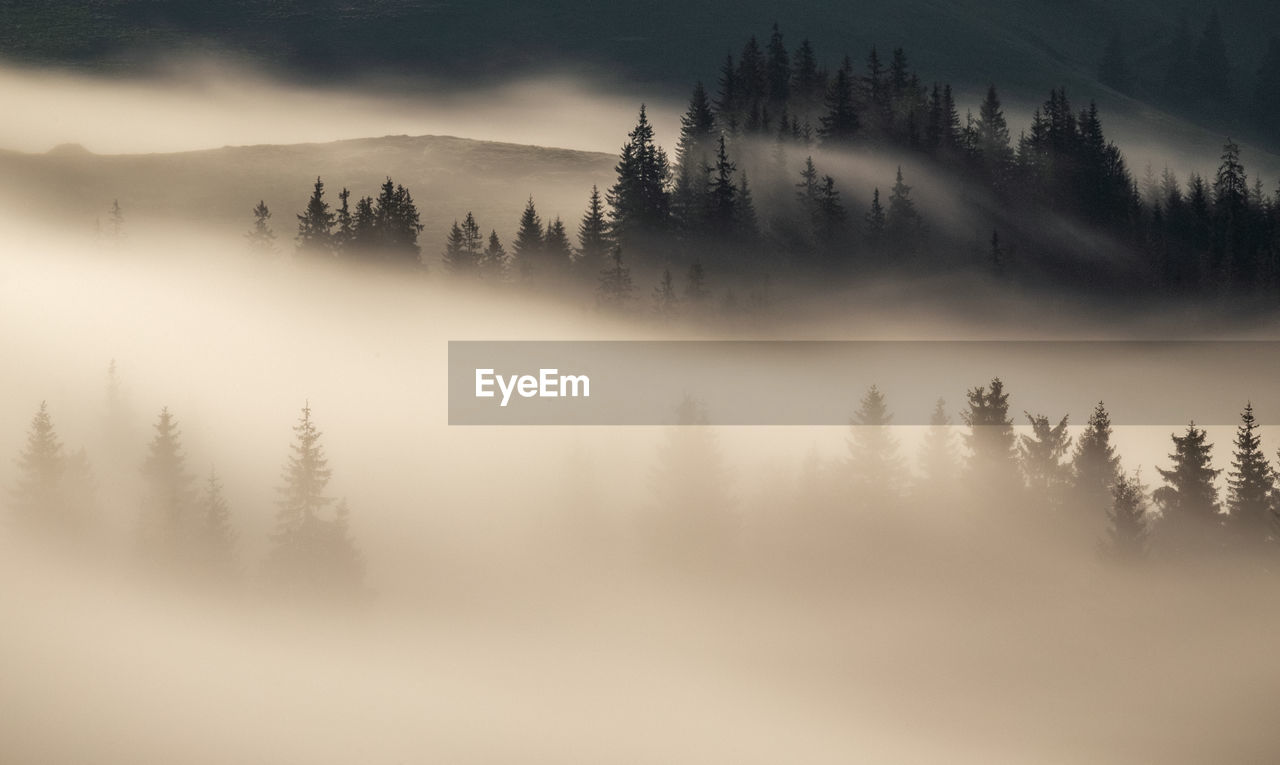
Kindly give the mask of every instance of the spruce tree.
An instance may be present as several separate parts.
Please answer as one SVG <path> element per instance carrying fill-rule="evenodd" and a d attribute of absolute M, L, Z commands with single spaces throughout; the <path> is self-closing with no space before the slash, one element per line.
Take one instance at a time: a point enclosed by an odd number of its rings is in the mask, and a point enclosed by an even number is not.
<path fill-rule="evenodd" d="M 351 563 L 360 560 L 349 534 L 347 513 L 344 506 L 333 512 L 334 499 L 326 493 L 332 473 L 320 441 L 322 435 L 312 420 L 310 406 L 306 404 L 294 429 L 295 439 L 285 467 L 277 505 L 276 526 L 268 559 L 268 569 L 274 584 L 284 594 L 291 597 L 348 596 L 356 594 L 362 585 L 363 570 Z"/>
<path fill-rule="evenodd" d="M 885 509 L 886 502 L 900 496 L 903 470 L 896 440 L 890 430 L 893 415 L 888 412 L 885 396 L 876 385 L 871 385 L 850 422 L 850 436 L 847 442 L 849 453 L 849 466 L 853 482 L 855 500 L 862 504 Z"/>
<path fill-rule="evenodd" d="M 1227 476 L 1227 524 L 1234 533 L 1235 543 L 1244 550 L 1257 549 L 1266 541 L 1271 531 L 1271 503 L 1275 480 L 1274 472 L 1261 447 L 1261 439 L 1251 403 L 1247 403 L 1242 413 L 1235 439 L 1232 464 Z"/>
<path fill-rule="evenodd" d="M 882 243 L 886 227 L 886 217 L 885 210 L 880 201 L 880 196 L 878 188 L 873 189 L 873 197 L 870 207 L 864 217 L 865 231 L 868 242 L 873 248 L 878 246 Z"/>
<path fill-rule="evenodd" d="M 1157 469 L 1167 485 L 1156 490 L 1153 497 L 1161 509 L 1161 521 L 1158 531 L 1162 546 L 1174 553 L 1202 552 L 1217 546 L 1221 522 L 1215 480 L 1221 471 L 1213 468 L 1211 456 L 1212 446 L 1207 440 L 1207 433 L 1192 422 L 1182 436 L 1173 433 L 1174 452 L 1169 456 L 1173 463 L 1169 469 Z"/>
<path fill-rule="evenodd" d="M 507 277 L 508 256 L 495 230 L 491 230 L 487 245 L 482 255 L 480 271 L 482 278 L 495 282 L 502 282 Z"/>
<path fill-rule="evenodd" d="M 17 460 L 19 475 L 15 486 L 11 493 L 10 506 L 17 525 L 29 529 L 48 528 L 57 524 L 62 511 L 61 483 L 66 464 L 62 445 L 56 434 L 46 403 L 42 401 L 31 422 L 26 443 Z"/>
<path fill-rule="evenodd" d="M 834 179 L 829 175 L 824 175 L 819 186 L 814 212 L 814 235 L 821 247 L 831 256 L 842 241 L 847 217 L 846 211 L 840 200 L 840 192 L 836 189 Z"/>
<path fill-rule="evenodd" d="M 1087 425 L 1076 441 L 1076 445 L 1072 458 L 1072 487 L 1075 500 L 1085 512 L 1091 513 L 1105 507 L 1112 497 L 1112 488 L 1121 477 L 1120 460 L 1111 441 L 1112 429 L 1109 415 L 1103 402 L 1099 401 L 1089 418 Z"/>
<path fill-rule="evenodd" d="M 998 489 L 1001 485 L 1008 486 L 1016 479 L 1015 459 L 1016 453 L 1016 442 L 1012 421 L 1008 413 L 1008 396 L 1000 379 L 994 377 L 989 387 L 977 386 L 967 392 L 968 407 L 961 417 L 970 430 L 965 439 L 969 454 L 969 470 L 971 478 L 981 485 L 988 485 Z"/>
<path fill-rule="evenodd" d="M 181 444 L 181 433 L 173 416 L 165 406 L 160 412 L 154 426 L 154 434 L 142 467 L 145 485 L 140 528 L 142 545 L 147 556 L 161 561 L 176 562 L 192 539 L 193 529 L 192 521 L 193 499 L 191 488 L 192 478 L 186 469 L 186 461 Z"/>
<path fill-rule="evenodd" d="M 597 186 L 593 185 L 587 209 L 578 228 L 578 263 L 589 273 L 595 273 L 604 266 L 610 249 L 610 242 L 602 199 Z"/>
<path fill-rule="evenodd" d="M 1068 417 L 1064 415 L 1057 424 L 1052 424 L 1048 417 L 1042 414 L 1034 416 L 1024 412 L 1033 432 L 1029 435 L 1024 434 L 1019 437 L 1019 457 L 1026 483 L 1033 496 L 1039 498 L 1046 507 L 1055 509 L 1060 507 L 1070 480 L 1070 466 L 1063 461 L 1072 442 L 1067 429 Z"/>
<path fill-rule="evenodd" d="M 195 552 L 200 566 L 207 575 L 226 577 L 232 574 L 235 566 L 235 547 L 237 536 L 231 525 L 229 509 L 223 493 L 222 482 L 215 469 L 211 469 L 205 482 L 203 491 L 195 508 L 196 544 Z"/>
<path fill-rule="evenodd" d="M 820 121 L 821 127 L 820 132 L 824 145 L 847 146 L 853 142 L 859 130 L 860 123 L 856 108 L 852 67 L 850 60 L 846 55 L 829 87 L 825 102 L 826 111 Z"/>
<path fill-rule="evenodd" d="M 919 215 L 910 196 L 911 187 L 904 183 L 902 171 L 900 165 L 897 170 L 896 179 L 890 195 L 889 204 L 885 220 L 885 230 L 891 242 L 897 247 L 907 247 L 913 244 L 917 238 L 921 224 Z"/>
<path fill-rule="evenodd" d="M 331 212 L 329 204 L 324 199 L 324 184 L 321 178 L 317 176 L 312 194 L 303 212 L 297 215 L 298 229 L 296 240 L 298 252 L 311 255 L 328 255 L 333 253 L 332 229 L 335 222 L 335 215 Z"/>
<path fill-rule="evenodd" d="M 1142 484 L 1139 473 L 1135 472 L 1132 476 L 1119 475 L 1111 489 L 1111 502 L 1107 512 L 1107 527 L 1103 547 L 1104 554 L 1116 561 L 1129 563 L 1145 558 L 1147 551 L 1147 540 L 1149 532 L 1148 508 L 1146 487 Z"/>
<path fill-rule="evenodd" d="M 922 475 L 920 485 L 927 494 L 939 496 L 946 492 L 958 475 L 957 457 L 952 432 L 952 422 L 946 411 L 944 399 L 940 398 L 936 402 L 921 448 L 919 460 Z"/>
<path fill-rule="evenodd" d="M 461 226 L 455 219 L 449 234 L 443 258 L 445 265 L 452 273 L 462 275 L 472 275 L 478 272 L 481 266 L 483 257 L 482 240 L 479 228 L 472 214 L 469 210 Z"/>
<path fill-rule="evenodd" d="M 809 40 L 805 38 L 797 49 L 793 59 L 792 92 L 800 116 L 807 118 L 811 117 L 823 98 L 825 89 L 822 74 L 819 70 L 814 52 Z"/>
<path fill-rule="evenodd" d="M 725 139 L 722 134 L 717 143 L 716 160 L 710 182 L 705 194 L 707 206 L 707 217 L 712 233 L 723 241 L 733 236 L 738 215 L 737 208 L 738 190 L 733 181 L 733 174 L 736 170 L 736 165 L 729 160 L 726 149 Z"/>
<path fill-rule="evenodd" d="M 399 264 L 421 265 L 420 250 L 417 240 L 418 235 L 423 229 L 418 211 L 410 193 L 403 185 L 396 184 L 388 176 L 373 204 L 373 216 L 376 223 L 376 252 L 389 262 Z M 469 231 L 464 231 L 464 235 L 470 235 Z"/>
<path fill-rule="evenodd" d="M 571 265 L 573 258 L 572 247 L 570 243 L 566 229 L 561 218 L 556 217 L 548 226 L 543 241 L 543 256 L 550 272 L 562 273 Z"/>
<path fill-rule="evenodd" d="M 622 243 L 644 242 L 667 229 L 670 201 L 667 187 L 670 171 L 666 153 L 654 143 L 654 130 L 648 120 L 645 107 L 642 103 L 636 127 L 629 134 L 616 167 L 617 181 L 607 195 L 611 210 L 611 232 L 615 240 Z"/>
<path fill-rule="evenodd" d="M 1007 181 L 1008 168 L 1012 160 L 1012 152 L 1009 132 L 999 97 L 993 84 L 988 91 L 980 110 L 978 119 L 975 125 L 976 148 L 990 181 L 999 187 Z"/>
<path fill-rule="evenodd" d="M 784 43 L 782 34 L 776 21 L 773 25 L 769 42 L 766 49 L 766 73 L 768 96 L 768 101 L 776 106 L 785 106 L 790 96 L 791 64 L 789 55 Z"/>
<path fill-rule="evenodd" d="M 335 215 L 336 229 L 333 233 L 333 244 L 335 251 L 342 253 L 346 252 L 354 236 L 354 221 L 349 202 L 351 194 L 350 190 L 344 187 L 339 194 L 340 205 Z"/>
<path fill-rule="evenodd" d="M 249 243 L 250 252 L 258 256 L 270 256 L 276 252 L 275 235 L 269 224 L 271 213 L 264 201 L 260 201 L 253 209 L 254 222 L 252 228 L 244 235 Z"/>
<path fill-rule="evenodd" d="M 520 218 L 516 237 L 513 244 L 513 256 L 524 278 L 529 278 L 537 268 L 543 249 L 543 231 L 541 219 L 537 213 L 532 196 L 530 197 Z"/>

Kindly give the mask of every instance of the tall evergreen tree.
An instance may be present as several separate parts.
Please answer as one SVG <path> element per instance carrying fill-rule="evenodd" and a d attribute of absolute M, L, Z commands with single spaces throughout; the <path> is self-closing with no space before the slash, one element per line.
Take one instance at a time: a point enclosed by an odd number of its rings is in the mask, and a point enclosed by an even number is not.
<path fill-rule="evenodd" d="M 548 226 L 543 241 L 543 254 L 549 270 L 557 272 L 564 272 L 571 265 L 573 258 L 572 248 L 562 218 L 556 217 Z"/>
<path fill-rule="evenodd" d="M 594 273 L 604 266 L 610 247 L 610 240 L 602 199 L 597 187 L 593 185 L 588 207 L 578 228 L 578 261 L 589 273 Z"/>
<path fill-rule="evenodd" d="M 333 253 L 332 229 L 335 222 L 335 216 L 328 203 L 324 199 L 324 184 L 321 178 L 317 176 L 312 194 L 303 212 L 297 215 L 298 229 L 296 237 L 297 249 L 300 253 L 315 255 L 327 255 Z"/>
<path fill-rule="evenodd" d="M 361 591 L 363 570 L 351 563 L 360 560 L 348 533 L 348 519 L 345 511 L 333 511 L 334 499 L 326 493 L 332 473 L 320 441 L 322 435 L 313 422 L 310 407 L 306 404 L 294 429 L 295 439 L 285 467 L 277 505 L 276 526 L 268 559 L 268 569 L 273 585 L 289 597 L 350 596 Z"/>
<path fill-rule="evenodd" d="M 354 236 L 354 221 L 349 202 L 351 194 L 350 190 L 344 187 L 339 194 L 340 204 L 335 215 L 336 229 L 333 233 L 333 241 L 334 249 L 339 252 L 345 252 L 349 246 Z"/>
<path fill-rule="evenodd" d="M 930 417 L 930 423 L 920 450 L 919 463 L 922 472 L 920 484 L 925 493 L 932 495 L 941 495 L 947 491 L 958 475 L 958 466 L 952 430 L 952 422 L 946 411 L 944 399 L 939 398 Z"/>
<path fill-rule="evenodd" d="M 1173 433 L 1174 452 L 1169 456 L 1173 463 L 1169 469 L 1157 469 L 1167 485 L 1156 490 L 1153 497 L 1161 509 L 1162 517 L 1159 532 L 1162 546 L 1175 553 L 1202 552 L 1216 545 L 1221 524 L 1215 479 L 1221 471 L 1213 468 L 1211 456 L 1212 444 L 1208 443 L 1206 431 L 1196 427 L 1193 421 L 1181 437 Z"/>
<path fill-rule="evenodd" d="M 1146 557 L 1149 528 L 1147 494 L 1139 474 L 1135 472 L 1132 476 L 1119 475 L 1111 490 L 1112 500 L 1107 512 L 1108 522 L 1103 547 L 1104 553 L 1114 560 L 1121 562 L 1134 562 Z"/>
<path fill-rule="evenodd" d="M 233 573 L 235 565 L 235 547 L 237 536 L 231 525 L 229 509 L 223 493 L 222 482 L 215 469 L 211 469 L 196 508 L 196 554 L 200 567 L 208 574 L 225 577 Z"/>
<path fill-rule="evenodd" d="M 641 105 L 637 124 L 623 148 L 616 169 L 618 180 L 606 196 L 611 208 L 611 231 L 616 241 L 624 244 L 643 242 L 665 231 L 668 225 L 669 205 L 668 183 L 670 172 L 666 153 L 654 143 L 654 130 L 647 117 L 645 105 Z"/>
<path fill-rule="evenodd" d="M 789 55 L 784 43 L 782 34 L 776 21 L 772 28 L 771 36 L 766 49 L 766 77 L 769 102 L 779 108 L 784 107 L 787 103 L 790 97 L 791 64 Z"/>
<path fill-rule="evenodd" d="M 541 259 L 544 243 L 544 234 L 541 219 L 537 213 L 532 196 L 530 197 L 522 213 L 513 247 L 513 256 L 524 278 L 528 278 L 532 275 Z"/>
<path fill-rule="evenodd" d="M 809 40 L 805 38 L 797 49 L 793 59 L 792 92 L 799 117 L 811 118 L 820 104 L 825 91 L 824 78 L 818 67 L 816 57 Z"/>
<path fill-rule="evenodd" d="M 624 264 L 621 245 L 615 245 L 611 254 L 611 264 L 601 271 L 597 293 L 597 302 L 599 306 L 607 308 L 621 308 L 631 299 L 634 288 L 630 273 L 630 268 Z"/>
<path fill-rule="evenodd" d="M 865 229 L 868 242 L 872 247 L 878 247 L 882 243 L 886 228 L 886 212 L 880 201 L 880 194 L 877 186 L 873 191 L 873 196 L 871 204 L 864 218 Z"/>
<path fill-rule="evenodd" d="M 728 159 L 724 135 L 721 135 L 718 141 L 715 164 L 705 196 L 707 203 L 707 212 L 706 217 L 712 233 L 723 241 L 733 236 L 738 218 L 738 189 L 733 180 L 733 175 L 738 167 Z"/>
<path fill-rule="evenodd" d="M 971 477 L 980 485 L 988 485 L 993 488 L 1011 485 L 1017 478 L 1015 466 L 1016 442 L 1012 421 L 1008 412 L 1008 395 L 1000 378 L 993 378 L 989 387 L 977 386 L 967 392 L 968 407 L 961 417 L 970 430 L 964 439 L 969 452 L 969 470 Z"/>
<path fill-rule="evenodd" d="M 856 108 L 856 100 L 851 62 L 846 55 L 829 87 L 825 102 L 826 111 L 820 121 L 821 127 L 820 132 L 824 145 L 842 146 L 852 143 L 858 132 L 860 123 Z"/>
<path fill-rule="evenodd" d="M 920 217 L 910 196 L 911 187 L 904 182 L 901 166 L 897 170 L 896 179 L 891 192 L 885 222 L 885 228 L 891 242 L 898 247 L 906 247 L 912 245 L 918 237 L 920 226 Z"/>
<path fill-rule="evenodd" d="M 451 273 L 462 275 L 474 275 L 481 266 L 483 257 L 482 240 L 479 228 L 472 214 L 469 210 L 461 226 L 455 219 L 449 234 L 443 257 L 444 264 Z"/>
<path fill-rule="evenodd" d="M 1072 459 L 1072 486 L 1075 499 L 1086 512 L 1098 512 L 1112 500 L 1112 488 L 1121 476 L 1119 456 L 1111 442 L 1112 430 L 1109 414 L 1103 402 L 1099 401 L 1089 418 L 1084 430 L 1077 439 Z"/>
<path fill-rule="evenodd" d="M 41 403 L 31 422 L 26 444 L 17 461 L 19 475 L 11 496 L 10 506 L 17 525 L 30 529 L 47 528 L 56 524 L 63 511 L 61 489 L 66 462 L 62 445 L 57 436 L 45 402 Z"/>
<path fill-rule="evenodd" d="M 154 434 L 142 468 L 145 484 L 140 531 L 144 551 L 149 557 L 166 562 L 176 562 L 193 539 L 193 512 L 192 477 L 186 469 L 186 459 L 181 447 L 181 433 L 170 411 L 165 407 L 160 412 L 154 426 Z"/>
<path fill-rule="evenodd" d="M 1245 549 L 1256 549 L 1266 541 L 1271 531 L 1271 503 L 1275 480 L 1274 472 L 1261 447 L 1261 439 L 1251 403 L 1247 403 L 1242 413 L 1235 439 L 1232 464 L 1227 479 L 1228 491 L 1227 495 L 1228 525 L 1234 532 L 1236 544 Z"/>
<path fill-rule="evenodd" d="M 1013 156 L 1007 124 L 996 89 L 993 84 L 989 88 L 980 110 L 978 119 L 975 124 L 976 134 L 976 147 L 990 181 L 998 186 L 1005 183 Z"/>
<path fill-rule="evenodd" d="M 850 436 L 847 442 L 849 450 L 849 465 L 853 481 L 855 501 L 884 509 L 886 502 L 900 496 L 903 480 L 903 469 L 897 443 L 890 430 L 893 415 L 888 412 L 885 396 L 876 385 L 871 385 L 850 422 Z"/>
<path fill-rule="evenodd" d="M 259 256 L 268 256 L 276 253 L 275 234 L 269 223 L 271 213 L 264 200 L 260 201 L 253 209 L 254 222 L 252 228 L 245 235 L 252 253 Z"/>
<path fill-rule="evenodd" d="M 491 230 L 487 245 L 482 255 L 480 272 L 483 279 L 495 282 L 500 282 L 505 280 L 507 276 L 508 256 L 495 230 Z"/>
<path fill-rule="evenodd" d="M 1046 507 L 1055 509 L 1061 506 L 1070 478 L 1070 467 L 1064 460 L 1070 446 L 1071 438 L 1067 429 L 1068 417 L 1064 415 L 1057 424 L 1052 424 L 1048 417 L 1042 414 L 1034 416 L 1024 413 L 1032 430 L 1031 434 L 1019 436 L 1019 457 L 1026 483 L 1033 496 L 1038 497 Z"/>

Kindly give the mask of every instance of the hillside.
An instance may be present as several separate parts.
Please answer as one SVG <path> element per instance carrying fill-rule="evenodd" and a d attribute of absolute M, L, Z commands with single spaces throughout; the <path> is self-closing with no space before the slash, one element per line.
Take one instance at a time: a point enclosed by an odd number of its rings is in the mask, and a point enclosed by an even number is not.
<path fill-rule="evenodd" d="M 273 225 L 282 239 L 293 235 L 293 215 L 303 207 L 317 175 L 324 176 L 333 204 L 341 187 L 351 188 L 354 197 L 373 194 L 388 175 L 409 188 L 422 214 L 424 251 L 431 253 L 442 244 L 449 223 L 471 209 L 486 232 L 494 227 L 505 240 L 514 229 L 521 210 L 532 193 L 544 217 L 564 216 L 572 231 L 593 184 L 606 185 L 612 179 L 613 156 L 561 149 L 477 141 L 443 136 L 393 136 L 315 144 L 233 147 L 171 154 L 95 155 L 77 147 L 60 147 L 45 154 L 0 153 L 0 193 L 9 207 L 31 218 L 51 215 L 89 227 L 105 214 L 113 199 L 118 199 L 131 226 L 159 220 L 197 221 L 225 232 L 248 229 L 253 205 L 262 198 L 273 211 Z"/>

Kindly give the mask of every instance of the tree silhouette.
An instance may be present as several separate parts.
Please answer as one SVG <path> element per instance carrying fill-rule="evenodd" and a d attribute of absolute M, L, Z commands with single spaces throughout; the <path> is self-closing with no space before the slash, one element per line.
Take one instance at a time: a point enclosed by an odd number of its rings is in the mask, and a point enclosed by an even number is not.
<path fill-rule="evenodd" d="M 11 496 L 10 506 L 17 525 L 31 529 L 57 525 L 57 518 L 64 512 L 61 493 L 62 478 L 66 466 L 62 445 L 57 436 L 46 403 L 42 401 L 31 422 L 26 443 L 17 460 L 19 475 Z"/>
<path fill-rule="evenodd" d="M 892 416 L 888 411 L 884 395 L 876 385 L 871 385 L 850 422 L 850 435 L 847 441 L 849 452 L 849 463 L 855 502 L 879 509 L 886 509 L 889 503 L 900 496 L 904 476 L 897 443 L 890 430 Z"/>
<path fill-rule="evenodd" d="M 1111 442 L 1112 430 L 1109 414 L 1100 400 L 1091 414 L 1083 432 L 1078 437 L 1072 459 L 1072 490 L 1078 504 L 1088 512 L 1096 512 L 1098 508 L 1104 507 L 1112 495 L 1112 488 L 1121 475 L 1120 460 Z"/>
<path fill-rule="evenodd" d="M 1108 524 L 1103 545 L 1104 553 L 1113 560 L 1131 563 L 1146 557 L 1149 528 L 1146 488 L 1141 482 L 1139 474 L 1135 472 L 1132 476 L 1121 475 L 1115 482 L 1111 490 L 1112 501 L 1107 513 Z"/>
<path fill-rule="evenodd" d="M 1241 424 L 1237 427 L 1231 469 L 1227 475 L 1227 522 L 1235 536 L 1235 542 L 1243 549 L 1256 550 L 1265 543 L 1271 531 L 1271 505 L 1274 488 L 1274 472 L 1261 447 L 1261 439 L 1251 403 L 1247 403 L 1241 415 Z"/>
<path fill-rule="evenodd" d="M 602 199 L 597 186 L 593 185 L 587 209 L 578 228 L 578 263 L 590 273 L 594 273 L 605 264 L 611 245 Z"/>
<path fill-rule="evenodd" d="M 158 562 L 178 563 L 193 537 L 193 498 L 191 488 L 192 478 L 186 468 L 186 460 L 181 443 L 181 434 L 176 421 L 166 406 L 161 409 L 154 426 L 154 432 L 142 470 L 145 484 L 140 531 L 144 554 Z"/>
<path fill-rule="evenodd" d="M 335 222 L 335 216 L 328 203 L 324 199 L 324 184 L 321 178 L 317 176 L 312 193 L 303 212 L 297 215 L 298 225 L 296 240 L 298 252 L 311 255 L 333 254 L 332 228 Z"/>
<path fill-rule="evenodd" d="M 1162 545 L 1174 554 L 1203 552 L 1218 543 L 1217 532 L 1221 525 L 1215 480 L 1221 471 L 1211 467 L 1212 444 L 1207 442 L 1207 433 L 1192 422 L 1182 436 L 1173 433 L 1174 452 L 1169 456 L 1173 463 L 1169 469 L 1157 469 L 1167 485 L 1156 490 L 1153 497 L 1162 510 L 1162 519 L 1158 530 Z"/>
<path fill-rule="evenodd" d="M 264 200 L 260 200 L 253 210 L 254 221 L 253 226 L 245 235 L 252 253 L 259 256 L 268 256 L 273 254 L 278 250 L 275 241 L 275 234 L 269 224 L 271 214 Z"/>
<path fill-rule="evenodd" d="M 598 306 L 617 309 L 623 306 L 631 299 L 634 288 L 630 273 L 630 268 L 624 264 L 621 245 L 615 245 L 611 255 L 612 263 L 601 271 L 597 293 Z"/>

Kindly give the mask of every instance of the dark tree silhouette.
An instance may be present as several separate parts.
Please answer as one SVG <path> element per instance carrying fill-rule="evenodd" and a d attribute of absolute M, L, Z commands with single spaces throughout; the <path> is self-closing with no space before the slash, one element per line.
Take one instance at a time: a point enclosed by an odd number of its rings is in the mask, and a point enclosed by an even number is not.
<path fill-rule="evenodd" d="M 154 426 L 154 433 L 142 469 L 145 485 L 140 526 L 141 541 L 145 555 L 159 562 L 178 563 L 193 539 L 193 512 L 192 477 L 187 471 L 178 424 L 166 406 L 160 412 Z"/>
<path fill-rule="evenodd" d="M 303 212 L 297 215 L 298 229 L 296 237 L 297 249 L 300 253 L 312 255 L 332 254 L 333 250 L 332 228 L 335 222 L 335 216 L 328 203 L 324 199 L 324 184 L 321 178 L 317 176 L 312 194 Z"/>
<path fill-rule="evenodd" d="M 1088 513 L 1093 513 L 1105 506 L 1112 494 L 1112 488 L 1121 475 L 1120 460 L 1111 442 L 1112 430 L 1109 414 L 1101 400 L 1091 414 L 1083 432 L 1078 437 L 1072 459 L 1072 489 L 1077 503 Z"/>
<path fill-rule="evenodd" d="M 273 254 L 278 250 L 275 241 L 275 234 L 269 224 L 271 213 L 264 201 L 260 201 L 253 209 L 254 222 L 252 227 L 245 235 L 252 253 L 259 256 L 268 256 Z"/>
<path fill-rule="evenodd" d="M 637 125 L 629 135 L 616 167 L 617 181 L 607 196 L 611 208 L 611 234 L 621 244 L 641 243 L 667 230 L 670 202 L 667 187 L 670 171 L 666 154 L 654 141 L 653 127 L 648 121 L 645 106 L 641 105 Z"/>
<path fill-rule="evenodd" d="M 599 306 L 614 309 L 621 308 L 631 299 L 634 288 L 630 273 L 630 268 L 624 264 L 621 245 L 615 245 L 611 254 L 611 264 L 601 271 L 597 293 L 597 302 Z"/>
<path fill-rule="evenodd" d="M 1251 403 L 1247 403 L 1242 413 L 1234 443 L 1233 459 L 1227 475 L 1227 524 L 1234 533 L 1234 543 L 1242 549 L 1251 551 L 1259 549 L 1266 543 L 1271 531 L 1271 505 L 1275 479 L 1273 470 L 1262 450 L 1261 439 Z"/>
<path fill-rule="evenodd" d="M 604 266 L 611 244 L 602 199 L 597 186 L 593 185 L 587 209 L 578 227 L 578 264 L 587 272 L 593 274 Z"/>
<path fill-rule="evenodd" d="M 1161 547 L 1174 554 L 1201 553 L 1219 544 L 1218 531 L 1221 525 L 1217 492 L 1214 482 L 1221 471 L 1211 467 L 1212 444 L 1207 442 L 1207 433 L 1191 422 L 1182 437 L 1173 433 L 1174 452 L 1169 456 L 1173 463 L 1169 469 L 1157 469 L 1167 485 L 1156 490 L 1153 497 L 1162 510 L 1162 518 L 1158 531 Z"/>
<path fill-rule="evenodd" d="M 888 410 L 885 397 L 876 385 L 871 385 L 850 421 L 850 435 L 847 440 L 849 465 L 855 503 L 884 510 L 890 502 L 900 497 L 905 477 L 897 442 L 890 429 L 892 417 Z"/>
<path fill-rule="evenodd" d="M 1142 484 L 1138 472 L 1130 476 L 1121 475 L 1115 482 L 1111 490 L 1112 500 L 1107 512 L 1108 523 L 1103 546 L 1104 554 L 1116 561 L 1130 563 L 1140 560 L 1146 556 L 1149 527 L 1146 487 Z"/>

